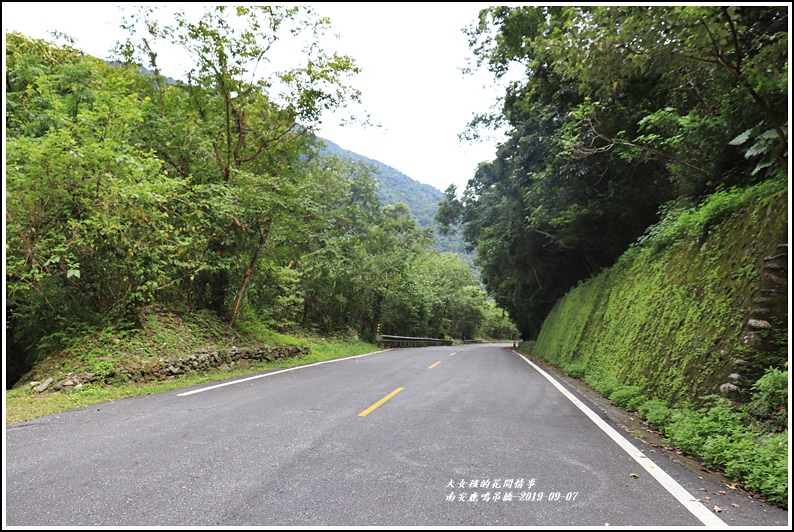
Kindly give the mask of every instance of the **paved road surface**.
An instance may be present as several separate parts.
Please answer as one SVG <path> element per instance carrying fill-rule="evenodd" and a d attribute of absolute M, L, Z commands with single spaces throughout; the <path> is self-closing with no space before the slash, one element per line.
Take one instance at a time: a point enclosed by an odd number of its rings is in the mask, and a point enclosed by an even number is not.
<path fill-rule="evenodd" d="M 768 506 L 733 523 L 694 498 L 694 476 L 665 457 L 642 454 L 605 416 L 562 385 L 552 383 L 541 368 L 509 349 L 508 344 L 473 344 L 462 346 L 399 349 L 165 393 L 108 403 L 9 426 L 6 435 L 6 524 L 10 526 L 232 526 L 604 526 L 721 527 L 754 519 L 758 525 L 786 526 L 788 513 Z M 690 485 L 682 488 L 681 471 Z"/>

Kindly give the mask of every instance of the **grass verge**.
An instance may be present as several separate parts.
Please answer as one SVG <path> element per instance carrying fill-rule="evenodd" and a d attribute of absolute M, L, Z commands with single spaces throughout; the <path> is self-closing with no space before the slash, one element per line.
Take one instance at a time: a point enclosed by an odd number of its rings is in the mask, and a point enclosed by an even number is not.
<path fill-rule="evenodd" d="M 715 394 L 704 398 L 704 406 L 697 408 L 688 406 L 673 408 L 665 401 L 644 396 L 641 387 L 622 385 L 615 378 L 587 373 L 584 365 L 577 365 L 572 372 L 570 367 L 566 370 L 570 376 L 584 374 L 581 378 L 596 392 L 610 400 L 614 405 L 639 414 L 641 418 L 663 435 L 666 441 L 688 455 L 703 460 L 732 480 L 739 482 L 748 490 L 783 508 L 788 509 L 789 478 L 788 473 L 788 425 L 776 416 L 781 410 L 785 411 L 788 398 L 784 385 L 788 382 L 787 372 L 770 368 L 754 389 L 753 400 L 740 408 Z"/>
<path fill-rule="evenodd" d="M 247 369 L 236 369 L 229 371 L 216 370 L 200 373 L 180 375 L 172 379 L 138 384 L 134 383 L 115 385 L 88 384 L 79 389 L 68 392 L 55 392 L 35 393 L 26 386 L 6 391 L 5 406 L 5 425 L 23 422 L 43 416 L 130 397 L 156 394 L 190 386 L 229 379 L 276 369 L 294 367 L 329 360 L 369 353 L 379 350 L 376 345 L 364 342 L 320 341 L 310 342 L 312 353 L 301 358 L 259 363 Z"/>

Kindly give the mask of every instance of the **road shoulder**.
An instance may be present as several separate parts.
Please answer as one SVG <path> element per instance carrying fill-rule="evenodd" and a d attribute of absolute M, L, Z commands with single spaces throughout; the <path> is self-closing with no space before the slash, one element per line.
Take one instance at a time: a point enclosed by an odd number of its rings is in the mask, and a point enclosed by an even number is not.
<path fill-rule="evenodd" d="M 557 367 L 551 366 L 536 357 L 510 350 L 540 366 L 560 382 L 596 413 L 616 428 L 634 445 L 693 495 L 730 526 L 753 526 L 790 528 L 788 511 L 764 500 L 757 495 L 744 490 L 741 485 L 729 479 L 719 471 L 710 468 L 700 460 L 686 455 L 666 442 L 662 435 L 642 420 L 638 414 L 616 406 L 608 399 L 597 393 L 582 380 L 573 378 Z"/>

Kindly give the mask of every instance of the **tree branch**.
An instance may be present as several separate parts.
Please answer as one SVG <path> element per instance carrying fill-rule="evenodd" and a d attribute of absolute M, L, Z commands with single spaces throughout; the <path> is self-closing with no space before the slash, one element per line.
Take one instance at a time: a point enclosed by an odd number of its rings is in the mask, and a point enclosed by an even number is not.
<path fill-rule="evenodd" d="M 732 37 L 734 45 L 734 49 L 736 54 L 736 71 L 739 72 L 741 71 L 741 63 L 742 59 L 741 52 L 736 29 L 732 19 L 725 6 L 721 8 L 723 13 L 726 17 L 730 26 L 731 30 Z"/>
<path fill-rule="evenodd" d="M 582 155 L 577 158 L 582 159 L 586 157 L 611 150 L 616 145 L 622 145 L 637 148 L 649 152 L 658 156 L 664 161 L 669 161 L 684 165 L 708 175 L 707 171 L 690 163 L 676 159 L 661 151 L 653 148 L 625 141 L 618 141 L 610 138 L 598 131 L 593 123 L 592 118 L 587 122 L 592 132 L 601 139 L 609 144 L 601 148 L 577 148 Z"/>

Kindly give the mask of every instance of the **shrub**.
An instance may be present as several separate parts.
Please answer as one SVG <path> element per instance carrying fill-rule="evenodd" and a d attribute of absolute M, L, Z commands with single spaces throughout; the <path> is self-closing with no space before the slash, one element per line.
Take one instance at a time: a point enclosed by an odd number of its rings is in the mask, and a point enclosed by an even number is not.
<path fill-rule="evenodd" d="M 752 465 L 743 480 L 746 487 L 763 495 L 769 500 L 787 507 L 789 482 L 788 473 L 788 429 L 783 432 L 764 439 L 747 446 L 743 458 Z"/>
<path fill-rule="evenodd" d="M 665 432 L 670 442 L 688 454 L 697 455 L 702 447 L 707 435 L 703 433 L 702 418 L 697 413 L 687 409 L 674 413 Z"/>
<path fill-rule="evenodd" d="M 659 221 L 647 229 L 645 234 L 638 239 L 635 245 L 641 247 L 650 247 L 655 252 L 687 237 L 696 237 L 703 234 L 712 226 L 729 217 L 744 208 L 787 188 L 789 180 L 782 178 L 772 179 L 744 188 L 733 187 L 728 190 L 720 190 L 708 196 L 704 202 L 698 206 L 689 205 L 686 200 L 678 199 L 661 206 Z"/>
<path fill-rule="evenodd" d="M 641 407 L 644 404 L 648 401 L 647 397 L 641 394 L 629 400 L 626 406 L 626 409 L 633 412 L 637 412 Z"/>
<path fill-rule="evenodd" d="M 719 436 L 732 437 L 738 430 L 743 430 L 742 419 L 742 414 L 733 409 L 727 402 L 718 396 L 711 396 L 703 397 L 705 406 L 698 411 L 684 410 L 679 414 L 674 415 L 668 428 L 668 435 L 673 443 L 685 452 L 702 457 L 707 439 Z"/>
<path fill-rule="evenodd" d="M 620 385 L 617 379 L 613 377 L 606 377 L 598 375 L 587 375 L 585 378 L 585 382 L 597 392 L 605 397 L 609 397 Z"/>
<path fill-rule="evenodd" d="M 788 430 L 775 434 L 763 435 L 756 427 L 748 427 L 744 423 L 748 415 L 747 408 L 737 412 L 727 401 L 716 395 L 702 397 L 704 406 L 696 411 L 686 407 L 681 410 L 674 410 L 662 401 L 644 397 L 639 386 L 621 386 L 614 378 L 597 375 L 588 375 L 584 380 L 595 390 L 610 399 L 615 405 L 638 411 L 644 419 L 664 434 L 669 442 L 688 454 L 709 462 L 714 466 L 722 468 L 728 477 L 744 484 L 747 489 L 757 492 L 768 500 L 787 508 L 788 502 Z M 787 401 L 787 372 L 770 369 L 754 386 L 753 407 L 768 412 L 777 412 Z"/>
<path fill-rule="evenodd" d="M 780 432 L 788 428 L 788 371 L 769 367 L 765 373 L 752 387 L 753 393 L 751 401 L 744 405 L 743 412 L 749 422 L 763 431 Z"/>
<path fill-rule="evenodd" d="M 701 458 L 711 463 L 725 467 L 732 463 L 738 456 L 754 447 L 757 434 L 752 434 L 743 427 L 739 426 L 729 427 L 726 433 L 721 434 L 707 435 L 703 443 L 702 448 L 698 454 Z M 734 471 L 734 476 L 743 476 L 747 474 L 747 471 L 740 472 Z"/>
<path fill-rule="evenodd" d="M 788 431 L 768 437 L 763 437 L 758 431 L 736 426 L 732 433 L 709 437 L 704 443 L 700 456 L 713 464 L 723 468 L 727 477 L 743 482 L 746 488 L 761 494 L 770 501 L 786 506 L 788 499 Z"/>
<path fill-rule="evenodd" d="M 725 400 L 718 396 L 712 395 L 701 398 L 706 401 L 704 407 L 697 411 L 686 409 L 673 415 L 667 428 L 667 434 L 671 442 L 686 453 L 706 459 L 718 465 L 725 465 L 726 448 L 732 445 L 734 441 L 745 439 L 747 430 L 742 424 L 742 414 L 733 409 Z"/>
<path fill-rule="evenodd" d="M 668 405 L 664 402 L 656 399 L 652 399 L 645 402 L 636 409 L 641 413 L 643 419 L 649 423 L 661 432 L 665 432 L 675 411 L 668 407 Z"/>
<path fill-rule="evenodd" d="M 638 386 L 620 386 L 609 395 L 609 399 L 617 406 L 621 407 L 628 408 L 630 403 L 631 403 L 636 399 L 642 397 L 644 403 L 645 399 L 642 395 L 642 389 Z"/>
<path fill-rule="evenodd" d="M 582 363 L 573 363 L 563 366 L 563 370 L 570 376 L 574 378 L 580 379 L 584 377 L 586 372 L 586 366 Z"/>

